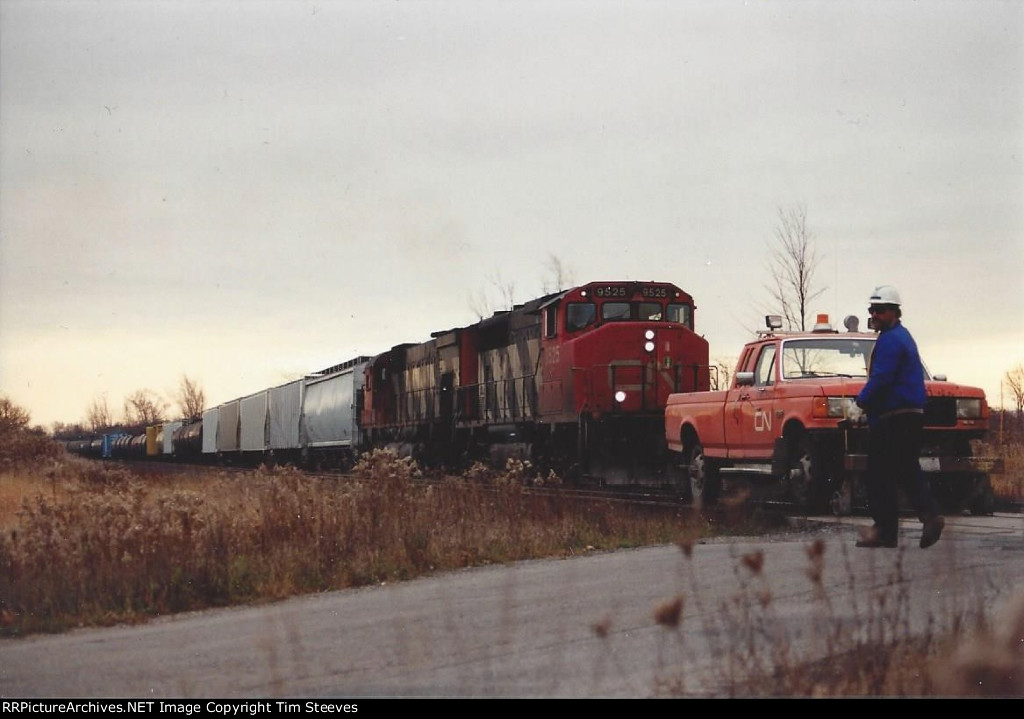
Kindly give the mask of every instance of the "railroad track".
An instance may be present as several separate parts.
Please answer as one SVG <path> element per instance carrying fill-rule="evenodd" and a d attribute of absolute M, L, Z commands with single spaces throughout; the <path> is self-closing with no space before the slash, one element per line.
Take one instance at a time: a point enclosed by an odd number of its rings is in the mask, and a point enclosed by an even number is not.
<path fill-rule="evenodd" d="M 665 485 L 649 485 L 637 484 L 627 485 L 603 484 L 595 480 L 581 485 L 525 486 L 524 491 L 537 495 L 556 495 L 582 501 L 612 502 L 652 508 L 675 509 L 692 506 L 690 502 L 678 488 Z M 142 475 L 185 473 L 213 471 L 229 474 L 250 473 L 259 468 L 251 466 L 194 464 L 178 462 L 154 462 L 143 460 L 108 460 L 128 467 Z M 772 513 L 807 516 L 790 502 L 767 493 L 759 493 L 749 485 L 745 484 L 738 489 L 722 496 L 721 504 L 731 506 L 730 500 L 737 499 L 745 492 L 750 492 L 744 500 L 753 508 Z M 342 481 L 354 481 L 360 477 L 349 471 L 302 471 L 305 476 Z M 1024 513 L 1024 501 L 997 498 L 994 512 L 1013 515 Z M 418 480 L 424 484 L 445 482 L 449 477 L 430 475 Z M 865 508 L 854 508 L 853 515 L 867 515 Z"/>

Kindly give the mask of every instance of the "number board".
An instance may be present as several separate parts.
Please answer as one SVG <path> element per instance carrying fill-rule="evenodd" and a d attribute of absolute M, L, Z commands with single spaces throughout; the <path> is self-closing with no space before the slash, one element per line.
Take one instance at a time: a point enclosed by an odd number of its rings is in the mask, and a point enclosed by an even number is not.
<path fill-rule="evenodd" d="M 603 285 L 594 288 L 594 293 L 596 297 L 610 299 L 630 297 L 634 288 L 629 285 Z M 639 288 L 639 292 L 643 298 L 665 299 L 670 296 L 669 288 L 664 287 L 643 285 Z"/>

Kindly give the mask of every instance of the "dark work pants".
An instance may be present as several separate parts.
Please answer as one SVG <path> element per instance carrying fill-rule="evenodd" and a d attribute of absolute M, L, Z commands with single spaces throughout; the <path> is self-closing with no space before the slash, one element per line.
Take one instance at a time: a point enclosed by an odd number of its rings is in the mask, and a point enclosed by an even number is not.
<path fill-rule="evenodd" d="M 923 430 L 923 415 L 918 412 L 892 415 L 881 418 L 869 429 L 868 496 L 870 513 L 882 539 L 888 541 L 895 541 L 898 536 L 898 519 L 899 515 L 898 490 L 902 489 L 907 495 L 920 520 L 924 522 L 938 515 L 939 508 L 919 464 Z"/>

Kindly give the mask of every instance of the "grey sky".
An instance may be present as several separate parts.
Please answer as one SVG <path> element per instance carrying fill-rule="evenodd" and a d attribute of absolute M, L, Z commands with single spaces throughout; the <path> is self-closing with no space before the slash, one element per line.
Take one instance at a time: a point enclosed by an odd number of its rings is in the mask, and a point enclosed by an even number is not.
<path fill-rule="evenodd" d="M 675 282 L 696 297 L 698 326 L 717 357 L 733 357 L 768 308 L 765 269 L 778 207 L 804 203 L 820 254 L 821 312 L 862 314 L 875 284 L 895 283 L 904 295 L 905 317 L 931 369 L 984 388 L 997 404 L 1001 374 L 1024 360 L 1024 2 L 711 2 L 296 2 L 274 1 L 60 2 L 0 0 L 0 389 L 31 410 L 34 422 L 79 421 L 93 398 L 105 394 L 116 413 L 126 393 L 144 387 L 169 396 L 183 372 L 201 381 L 212 404 L 260 389 L 314 369 L 474 321 L 474 297 L 514 281 L 517 302 L 543 293 L 551 255 L 559 258 L 577 280 L 649 279 Z"/>

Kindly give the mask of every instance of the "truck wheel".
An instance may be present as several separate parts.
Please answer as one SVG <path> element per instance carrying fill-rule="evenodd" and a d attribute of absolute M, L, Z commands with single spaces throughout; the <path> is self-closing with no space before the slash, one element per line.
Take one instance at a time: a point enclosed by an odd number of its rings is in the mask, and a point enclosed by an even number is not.
<path fill-rule="evenodd" d="M 995 497 L 988 474 L 983 474 L 978 477 L 971 495 L 968 508 L 971 514 L 975 516 L 986 515 L 992 515 L 995 510 Z"/>
<path fill-rule="evenodd" d="M 692 445 L 688 454 L 687 467 L 689 478 L 691 496 L 694 507 L 699 508 L 713 506 L 717 502 L 720 490 L 720 479 L 717 470 L 711 462 L 705 458 L 703 447 L 698 441 Z"/>
<path fill-rule="evenodd" d="M 836 488 L 833 490 L 828 502 L 829 508 L 834 516 L 847 516 L 851 515 L 853 510 L 855 493 L 854 486 L 855 479 L 851 477 L 840 483 L 836 483 Z"/>
<path fill-rule="evenodd" d="M 815 514 L 822 510 L 820 498 L 822 494 L 823 477 L 819 476 L 820 469 L 813 442 L 805 434 L 797 440 L 791 452 L 786 479 L 787 493 L 790 500 L 799 509 L 811 514 Z"/>

